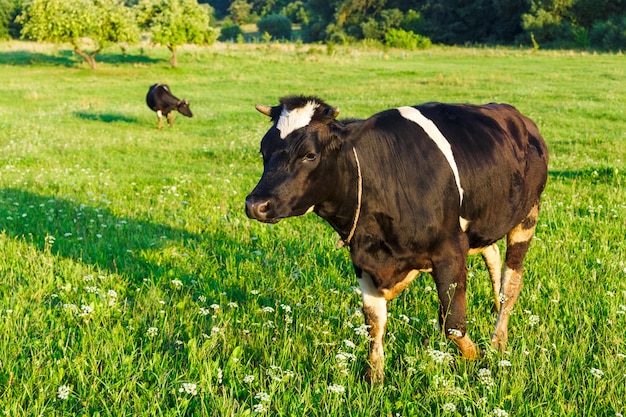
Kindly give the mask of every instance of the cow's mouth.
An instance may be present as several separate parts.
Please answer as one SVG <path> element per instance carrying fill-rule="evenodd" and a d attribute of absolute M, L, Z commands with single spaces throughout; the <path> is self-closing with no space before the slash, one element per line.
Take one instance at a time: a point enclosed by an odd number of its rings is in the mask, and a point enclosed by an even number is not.
<path fill-rule="evenodd" d="M 280 217 L 276 217 L 278 218 L 262 218 L 264 219 L 259 218 L 255 218 L 257 221 L 268 224 L 275 224 L 279 222 L 282 218 Z"/>

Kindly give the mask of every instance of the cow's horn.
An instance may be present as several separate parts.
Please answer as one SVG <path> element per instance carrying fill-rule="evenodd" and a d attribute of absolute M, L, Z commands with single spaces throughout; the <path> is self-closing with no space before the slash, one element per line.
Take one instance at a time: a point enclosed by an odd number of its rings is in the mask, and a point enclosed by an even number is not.
<path fill-rule="evenodd" d="M 271 113 L 272 107 L 267 105 L 256 104 L 255 107 L 258 111 L 267 116 L 271 116 Z"/>
<path fill-rule="evenodd" d="M 339 108 L 335 107 L 334 109 L 333 107 L 333 118 L 336 118 L 339 114 L 340 111 Z"/>

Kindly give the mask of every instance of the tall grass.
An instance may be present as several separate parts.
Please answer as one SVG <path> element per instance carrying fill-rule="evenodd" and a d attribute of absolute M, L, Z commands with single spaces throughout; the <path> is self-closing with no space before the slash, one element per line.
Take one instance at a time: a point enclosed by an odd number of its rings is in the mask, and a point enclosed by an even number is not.
<path fill-rule="evenodd" d="M 499 49 L 438 49 L 414 53 L 336 48 L 330 55 L 321 47 L 246 45 L 184 50 L 177 69 L 169 68 L 167 51 L 148 48 L 106 52 L 97 71 L 90 70 L 63 48 L 15 43 L 0 44 L 0 365 L 0 411 L 12 416 L 64 415 L 149 416 L 341 415 L 346 416 L 614 416 L 626 414 L 626 191 L 626 80 L 623 56 Z M 336 236 L 330 227 L 312 215 L 267 226 L 246 219 L 242 201 L 263 171 L 257 148 L 269 122 L 254 110 L 254 103 L 275 104 L 280 96 L 296 93 L 317 94 L 349 117 L 366 117 L 385 108 L 429 101 L 511 103 L 537 122 L 551 150 L 550 174 L 536 236 L 526 261 L 525 285 L 510 324 L 510 347 L 503 355 L 489 349 L 489 335 L 494 323 L 488 274 L 480 258 L 469 258 L 469 330 L 486 354 L 480 361 L 465 363 L 436 327 L 437 299 L 431 277 L 423 274 L 390 305 L 385 385 L 371 388 L 362 380 L 367 348 L 356 285 L 346 249 L 335 249 Z M 177 117 L 173 128 L 156 129 L 157 120 L 144 101 L 149 84 L 167 82 L 176 96 L 189 99 L 195 118 Z"/>

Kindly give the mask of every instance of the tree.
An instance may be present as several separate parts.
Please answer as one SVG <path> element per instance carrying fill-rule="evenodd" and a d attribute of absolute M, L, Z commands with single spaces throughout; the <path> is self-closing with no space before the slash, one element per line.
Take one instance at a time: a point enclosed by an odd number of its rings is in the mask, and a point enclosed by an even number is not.
<path fill-rule="evenodd" d="M 239 25 L 251 22 L 253 20 L 252 9 L 252 5 L 246 0 L 234 0 L 231 4 L 228 9 L 229 15 L 232 20 Z"/>
<path fill-rule="evenodd" d="M 262 33 L 268 32 L 273 38 L 278 39 L 282 38 L 285 39 L 290 39 L 291 35 L 291 22 L 286 16 L 278 14 L 271 14 L 262 18 L 257 24 L 258 29 Z"/>
<path fill-rule="evenodd" d="M 217 31 L 210 28 L 211 7 L 207 5 L 201 5 L 195 0 L 141 0 L 137 6 L 137 15 L 140 26 L 151 33 L 153 42 L 167 47 L 172 54 L 169 61 L 173 67 L 177 67 L 177 47 L 186 44 L 211 44 L 217 39 Z"/>
<path fill-rule="evenodd" d="M 241 36 L 243 36 L 243 33 L 239 25 L 233 22 L 230 18 L 226 18 L 223 22 L 222 26 L 220 30 L 220 35 L 218 39 L 222 41 L 230 41 L 238 39 Z"/>
<path fill-rule="evenodd" d="M 21 10 L 21 2 L 17 0 L 0 0 L 0 39 L 4 39 L 8 38 L 15 37 L 16 28 L 14 26 L 14 20 Z"/>
<path fill-rule="evenodd" d="M 527 34 L 540 43 L 556 44 L 560 45 L 573 43 L 575 30 L 573 26 L 572 9 L 575 0 L 532 0 L 529 12 L 522 15 L 522 24 Z"/>
<path fill-rule="evenodd" d="M 127 8 L 121 0 L 75 0 L 70 2 L 63 0 L 33 0 L 16 20 L 23 25 L 22 32 L 22 38 L 34 39 L 40 42 L 69 43 L 73 46 L 74 52 L 81 56 L 89 65 L 92 69 L 96 69 L 96 55 L 105 47 L 116 42 L 135 42 L 138 38 L 138 31 L 131 9 Z"/>
<path fill-rule="evenodd" d="M 388 32 L 392 29 L 399 29 L 403 20 L 403 13 L 398 9 L 386 9 L 381 11 L 379 16 L 377 19 L 373 18 L 369 18 L 369 20 L 361 24 L 361 28 L 364 38 L 373 40 L 384 41 Z"/>
<path fill-rule="evenodd" d="M 348 39 L 360 39 L 364 37 L 361 24 L 371 18 L 376 19 L 385 6 L 385 0 L 344 0 L 338 9 L 335 15 L 336 21 L 336 25 L 333 31 L 338 33 L 343 32 L 348 36 Z"/>

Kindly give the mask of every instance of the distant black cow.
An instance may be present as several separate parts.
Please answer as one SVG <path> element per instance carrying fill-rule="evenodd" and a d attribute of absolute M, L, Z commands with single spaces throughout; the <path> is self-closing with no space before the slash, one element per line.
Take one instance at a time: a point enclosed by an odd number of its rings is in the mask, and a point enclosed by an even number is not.
<path fill-rule="evenodd" d="M 189 107 L 189 100 L 181 100 L 174 96 L 167 85 L 163 84 L 153 84 L 150 88 L 147 94 L 146 99 L 147 104 L 153 111 L 157 112 L 158 122 L 158 129 L 162 129 L 162 117 L 165 115 L 170 126 L 174 125 L 171 111 L 176 110 L 185 116 L 192 117 L 192 113 Z"/>
<path fill-rule="evenodd" d="M 507 345 L 509 316 L 522 286 L 523 262 L 537 223 L 541 195 L 547 180 L 548 151 L 536 125 L 510 105 L 502 104 L 473 105 L 432 103 L 386 110 L 365 120 L 337 121 L 338 110 L 315 97 L 285 97 L 274 107 L 257 105 L 258 110 L 271 118 L 273 124 L 260 143 L 265 170 L 258 184 L 246 199 L 246 213 L 251 218 L 270 223 L 313 211 L 328 222 L 341 236 L 341 242 L 348 246 L 362 295 L 365 319 L 371 339 L 368 374 L 371 381 L 382 381 L 384 363 L 383 340 L 387 319 L 387 302 L 397 296 L 422 271 L 430 272 L 434 278 L 440 302 L 439 317 L 446 336 L 456 344 L 465 358 L 472 359 L 479 355 L 479 350 L 466 332 L 466 256 L 481 252 L 490 273 L 498 315 L 491 341 L 494 347 L 504 349 Z M 505 235 L 507 246 L 504 271 L 497 243 Z"/>

